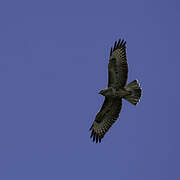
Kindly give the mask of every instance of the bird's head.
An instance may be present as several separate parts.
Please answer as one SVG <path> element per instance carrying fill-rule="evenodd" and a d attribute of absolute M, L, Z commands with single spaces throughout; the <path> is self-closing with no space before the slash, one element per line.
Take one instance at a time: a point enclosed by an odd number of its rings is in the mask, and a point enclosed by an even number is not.
<path fill-rule="evenodd" d="M 112 88 L 106 88 L 104 89 L 99 91 L 99 95 L 100 94 L 104 96 L 108 96 L 112 95 Z"/>
<path fill-rule="evenodd" d="M 100 90 L 98 93 L 102 95 L 104 94 L 104 90 Z"/>

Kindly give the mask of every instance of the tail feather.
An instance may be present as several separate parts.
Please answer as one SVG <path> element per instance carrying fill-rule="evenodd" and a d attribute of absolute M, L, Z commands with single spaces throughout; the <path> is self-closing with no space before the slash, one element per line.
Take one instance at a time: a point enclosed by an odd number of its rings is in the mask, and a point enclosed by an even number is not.
<path fill-rule="evenodd" d="M 131 94 L 127 96 L 124 97 L 124 99 L 125 99 L 132 104 L 135 105 L 138 103 L 142 94 L 142 88 L 141 90 L 140 85 L 137 80 L 135 80 L 131 82 L 125 86 L 125 89 L 130 92 L 131 92 Z"/>

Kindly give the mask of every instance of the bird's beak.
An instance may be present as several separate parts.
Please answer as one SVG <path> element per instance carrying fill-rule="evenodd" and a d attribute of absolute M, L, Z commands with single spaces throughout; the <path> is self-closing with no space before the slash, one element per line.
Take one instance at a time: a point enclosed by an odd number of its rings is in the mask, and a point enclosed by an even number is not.
<path fill-rule="evenodd" d="M 98 92 L 98 94 L 102 94 L 103 92 L 103 90 L 102 90 Z"/>

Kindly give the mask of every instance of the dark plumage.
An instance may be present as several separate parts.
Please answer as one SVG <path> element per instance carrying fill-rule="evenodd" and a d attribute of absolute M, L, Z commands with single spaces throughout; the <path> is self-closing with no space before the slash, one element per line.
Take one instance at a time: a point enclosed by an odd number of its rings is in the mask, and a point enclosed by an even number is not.
<path fill-rule="evenodd" d="M 97 114 L 93 123 L 90 128 L 91 132 L 91 136 L 90 137 L 94 140 L 92 141 L 100 142 L 104 136 L 110 128 L 118 118 L 121 110 L 122 104 L 122 98 L 126 99 L 128 101 L 134 105 L 138 103 L 141 96 L 141 89 L 139 84 L 137 80 L 135 80 L 126 85 L 127 80 L 128 76 L 128 65 L 126 55 L 126 41 L 123 40 L 115 41 L 114 46 L 110 51 L 110 55 L 108 67 L 108 88 L 104 89 L 98 93 L 106 97 L 103 104 L 100 110 Z"/>

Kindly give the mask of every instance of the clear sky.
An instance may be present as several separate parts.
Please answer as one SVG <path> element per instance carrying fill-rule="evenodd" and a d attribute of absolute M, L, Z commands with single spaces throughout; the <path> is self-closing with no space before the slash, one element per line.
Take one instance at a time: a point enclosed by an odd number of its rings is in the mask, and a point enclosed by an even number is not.
<path fill-rule="evenodd" d="M 90 180 L 94 179 L 111 180 L 179 180 L 180 148 L 179 140 L 180 136 L 180 119 L 178 110 L 180 106 L 179 95 L 180 90 L 179 79 L 180 75 L 179 71 L 180 61 L 179 53 L 180 29 L 180 3 L 176 0 L 155 0 L 147 1 L 143 0 L 95 1 L 56 1 L 36 0 L 26 1 L 0 0 L 0 7 L 0 180 L 66 180 L 77 179 Z M 90 134 L 88 130 L 103 101 L 103 97 L 98 94 L 99 90 L 107 87 L 107 67 L 110 48 L 118 38 L 124 38 L 127 42 L 127 54 L 129 66 L 129 81 L 138 79 L 143 89 L 143 95 L 140 103 L 135 107 L 129 103 L 124 101 L 120 117 L 104 138 L 101 144 L 95 144 L 89 139 Z"/>

